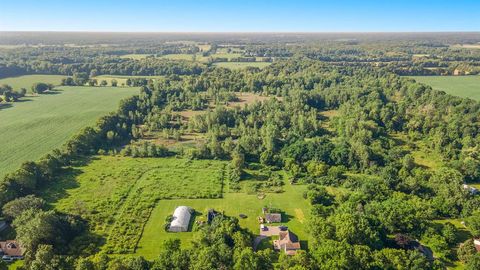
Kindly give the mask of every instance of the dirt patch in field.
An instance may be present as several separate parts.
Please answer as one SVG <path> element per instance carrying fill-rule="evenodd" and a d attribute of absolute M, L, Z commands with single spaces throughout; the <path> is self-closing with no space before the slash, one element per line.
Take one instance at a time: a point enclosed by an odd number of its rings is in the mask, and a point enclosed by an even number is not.
<path fill-rule="evenodd" d="M 262 96 L 258 94 L 252 93 L 245 93 L 241 92 L 243 93 L 236 93 L 234 94 L 238 97 L 239 101 L 231 102 L 229 102 L 227 106 L 231 108 L 240 107 L 241 107 L 255 103 L 257 101 L 262 102 L 270 99 L 273 96 Z M 280 97 L 274 97 L 278 100 L 282 100 L 282 98 Z"/>

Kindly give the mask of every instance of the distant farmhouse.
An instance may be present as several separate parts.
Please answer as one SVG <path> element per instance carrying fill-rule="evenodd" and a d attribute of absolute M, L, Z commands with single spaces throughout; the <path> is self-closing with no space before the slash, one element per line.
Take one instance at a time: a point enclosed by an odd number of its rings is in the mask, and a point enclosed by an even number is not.
<path fill-rule="evenodd" d="M 301 249 L 300 243 L 297 236 L 295 234 L 288 230 L 284 231 L 280 231 L 279 234 L 279 240 L 274 240 L 273 245 L 274 243 L 274 249 L 280 251 L 284 251 L 286 255 L 295 255 L 297 251 Z"/>
<path fill-rule="evenodd" d="M 173 214 L 173 217 L 168 230 L 171 232 L 184 232 L 188 231 L 189 225 L 190 222 L 192 209 L 186 206 L 180 206 L 175 209 L 175 210 Z"/>

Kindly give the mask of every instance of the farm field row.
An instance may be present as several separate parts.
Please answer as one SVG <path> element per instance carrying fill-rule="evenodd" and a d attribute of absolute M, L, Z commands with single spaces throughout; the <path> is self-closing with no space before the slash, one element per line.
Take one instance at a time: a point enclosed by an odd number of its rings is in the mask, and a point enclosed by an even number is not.
<path fill-rule="evenodd" d="M 22 101 L 11 104 L 4 104 L 0 111 L 0 139 L 3 143 L 0 149 L 0 179 L 7 173 L 16 169 L 25 161 L 36 160 L 63 144 L 74 134 L 87 126 L 93 125 L 99 117 L 117 109 L 120 100 L 137 93 L 138 88 L 84 87 L 61 87 L 53 93 L 37 96 L 22 97 Z"/>
<path fill-rule="evenodd" d="M 436 90 L 444 91 L 449 94 L 465 98 L 470 98 L 476 100 L 480 100 L 480 76 L 470 76 L 409 76 L 419 82 L 429 85 Z"/>

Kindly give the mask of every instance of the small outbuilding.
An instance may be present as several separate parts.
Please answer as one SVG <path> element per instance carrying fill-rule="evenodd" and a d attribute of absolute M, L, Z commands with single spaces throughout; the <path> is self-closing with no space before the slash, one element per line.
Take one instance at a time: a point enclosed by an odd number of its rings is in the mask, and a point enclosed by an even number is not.
<path fill-rule="evenodd" d="M 173 214 L 172 220 L 170 224 L 169 231 L 172 232 L 184 232 L 188 231 L 189 225 L 190 222 L 192 209 L 186 206 L 180 206 L 175 209 L 175 210 Z"/>
<path fill-rule="evenodd" d="M 267 223 L 280 223 L 282 219 L 282 217 L 281 213 L 269 213 L 265 214 L 265 219 Z"/>

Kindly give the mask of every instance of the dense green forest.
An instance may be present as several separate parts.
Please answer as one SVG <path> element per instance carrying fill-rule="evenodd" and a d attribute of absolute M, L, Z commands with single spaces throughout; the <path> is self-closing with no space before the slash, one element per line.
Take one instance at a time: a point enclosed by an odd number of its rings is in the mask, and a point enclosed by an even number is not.
<path fill-rule="evenodd" d="M 480 237 L 480 197 L 463 186 L 480 182 L 480 102 L 445 94 L 401 75 L 453 74 L 455 69 L 474 74 L 480 71 L 480 51 L 455 48 L 439 40 L 428 43 L 423 40 L 388 40 L 380 44 L 366 40 L 358 41 L 312 40 L 293 44 L 260 42 L 238 45 L 245 57 L 271 57 L 275 59 L 269 67 L 232 70 L 194 62 L 167 60 L 155 57 L 140 59 L 120 59 L 119 55 L 141 53 L 156 55 L 199 52 L 194 45 L 151 44 L 114 47 L 29 47 L 13 50 L 0 50 L 0 75 L 6 77 L 28 74 L 63 74 L 65 85 L 85 85 L 95 76 L 106 74 L 141 76 L 165 75 L 155 80 L 133 78 L 126 84 L 141 87 L 139 94 L 122 101 L 117 111 L 98 120 L 95 126 L 86 128 L 60 148 L 38 161 L 25 163 L 16 171 L 6 176 L 0 185 L 0 201 L 3 215 L 15 230 L 16 238 L 26 249 L 24 269 L 75 269 L 79 270 L 124 269 L 443 269 L 460 260 L 467 269 L 480 269 L 480 257 L 473 244 L 473 237 Z M 103 240 L 92 233 L 89 222 L 81 216 L 55 211 L 43 198 L 44 191 L 52 188 L 65 171 L 97 154 L 148 157 L 176 156 L 191 159 L 211 159 L 228 161 L 224 180 L 233 188 L 245 177 L 245 170 L 259 163 L 272 173 L 284 170 L 287 176 L 285 185 L 309 185 L 304 197 L 312 207 L 311 218 L 304 224 L 312 238 L 306 249 L 293 256 L 279 255 L 269 249 L 254 251 L 251 244 L 255 235 L 239 226 L 237 217 L 220 216 L 197 232 L 191 248 L 182 248 L 178 239 L 161 243 L 163 250 L 153 262 L 134 256 L 110 256 L 109 252 L 98 252 Z M 206 141 L 193 148 L 170 149 L 150 143 L 133 144 L 153 132 L 177 139 L 188 133 L 201 134 Z M 240 107 L 230 107 L 229 103 L 237 101 L 239 92 L 252 93 L 268 98 Z M 424 165 L 415 155 L 420 152 L 439 158 L 438 165 Z M 451 222 L 464 219 L 470 237 L 458 241 L 460 229 Z M 340 188 L 347 191 L 337 197 L 327 191 L 329 187 Z M 183 120 L 179 112 L 202 112 Z M 205 54 L 213 54 L 222 43 L 218 41 Z M 11 93 L 15 91 L 4 85 L 0 91 Z M 433 256 L 419 250 L 427 245 Z M 276 181 L 268 181 L 265 186 L 276 186 Z"/>

